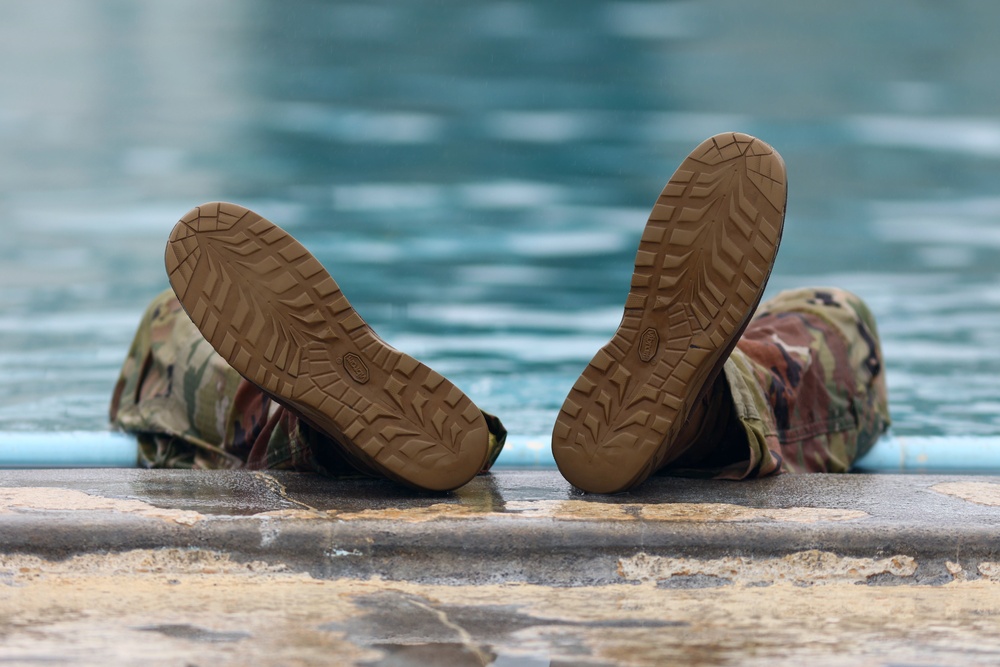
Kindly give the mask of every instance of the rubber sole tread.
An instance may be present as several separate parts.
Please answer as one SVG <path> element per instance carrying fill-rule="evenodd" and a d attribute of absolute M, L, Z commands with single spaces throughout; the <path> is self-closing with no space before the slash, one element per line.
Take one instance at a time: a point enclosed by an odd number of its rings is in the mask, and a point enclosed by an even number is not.
<path fill-rule="evenodd" d="M 719 372 L 759 304 L 776 255 L 783 227 L 787 190 L 785 166 L 777 152 L 759 139 L 740 133 L 724 133 L 705 140 L 682 163 L 659 195 L 642 234 L 622 321 L 609 343 L 599 350 L 570 391 L 558 415 L 552 438 L 553 455 L 562 474 L 575 486 L 587 492 L 615 493 L 638 485 L 676 453 L 674 439 L 694 405 Z"/>
<path fill-rule="evenodd" d="M 385 344 L 356 312 L 324 267 L 293 236 L 255 213 L 235 204 L 214 202 L 197 207 L 181 218 L 171 233 L 164 256 L 169 280 L 184 309 L 214 348 L 238 372 L 315 427 L 333 437 L 359 466 L 421 490 L 446 491 L 464 485 L 482 469 L 488 452 L 489 433 L 482 413 L 463 392 L 429 367 Z"/>

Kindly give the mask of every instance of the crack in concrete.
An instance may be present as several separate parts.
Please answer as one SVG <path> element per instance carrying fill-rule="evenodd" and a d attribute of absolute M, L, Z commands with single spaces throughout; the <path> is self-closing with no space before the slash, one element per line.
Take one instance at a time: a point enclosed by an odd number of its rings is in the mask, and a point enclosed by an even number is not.
<path fill-rule="evenodd" d="M 492 661 L 492 657 L 485 653 L 475 641 L 470 633 L 463 627 L 451 621 L 446 613 L 429 605 L 416 600 L 411 597 L 407 597 L 407 601 L 412 605 L 425 610 L 436 616 L 443 625 L 457 633 L 459 639 L 462 646 L 480 662 L 481 667 L 487 667 Z"/>

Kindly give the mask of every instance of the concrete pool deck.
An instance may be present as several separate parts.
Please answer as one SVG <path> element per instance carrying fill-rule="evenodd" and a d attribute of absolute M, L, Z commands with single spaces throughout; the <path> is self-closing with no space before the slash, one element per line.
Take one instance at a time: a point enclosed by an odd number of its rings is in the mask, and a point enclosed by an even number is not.
<path fill-rule="evenodd" d="M 652 665 L 680 659 L 689 664 L 799 664 L 805 659 L 848 664 L 993 664 L 1000 659 L 1000 477 L 794 474 L 741 483 L 655 478 L 632 493 L 610 496 L 580 495 L 552 471 L 498 471 L 447 495 L 415 494 L 388 482 L 365 480 L 330 481 L 304 473 L 95 470 L 0 470 L 0 662 L 103 664 L 321 664 L 335 658 L 343 664 Z"/>

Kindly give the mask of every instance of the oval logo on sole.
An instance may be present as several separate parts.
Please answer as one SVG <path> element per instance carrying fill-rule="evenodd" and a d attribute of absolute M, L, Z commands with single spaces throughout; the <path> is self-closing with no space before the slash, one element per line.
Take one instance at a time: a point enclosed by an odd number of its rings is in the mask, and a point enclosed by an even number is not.
<path fill-rule="evenodd" d="M 647 328 L 642 334 L 639 341 L 639 357 L 644 362 L 650 362 L 657 353 L 659 342 L 659 337 L 657 331 L 653 328 Z"/>
<path fill-rule="evenodd" d="M 361 384 L 367 383 L 370 378 L 369 370 L 361 358 L 357 354 L 349 353 L 343 356 L 343 364 L 349 375 L 357 382 Z"/>

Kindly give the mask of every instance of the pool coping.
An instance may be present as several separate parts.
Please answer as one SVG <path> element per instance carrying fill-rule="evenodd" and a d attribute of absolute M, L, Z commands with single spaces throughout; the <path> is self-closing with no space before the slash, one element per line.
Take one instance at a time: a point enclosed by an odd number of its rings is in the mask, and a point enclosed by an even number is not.
<path fill-rule="evenodd" d="M 244 564 L 257 563 L 326 579 L 343 577 L 454 584 L 522 582 L 561 586 L 597 585 L 652 580 L 663 586 L 697 587 L 738 582 L 762 585 L 785 579 L 806 584 L 848 579 L 865 584 L 942 584 L 958 579 L 1000 578 L 1000 477 L 917 475 L 785 475 L 745 483 L 657 477 L 632 492 L 610 496 L 585 495 L 569 486 L 555 471 L 505 470 L 481 476 L 455 493 L 438 495 L 413 492 L 387 481 L 364 479 L 330 480 L 312 474 L 283 472 L 95 469 L 87 470 L 0 470 L 0 558 L 31 556 L 54 561 L 140 550 L 215 553 Z"/>

